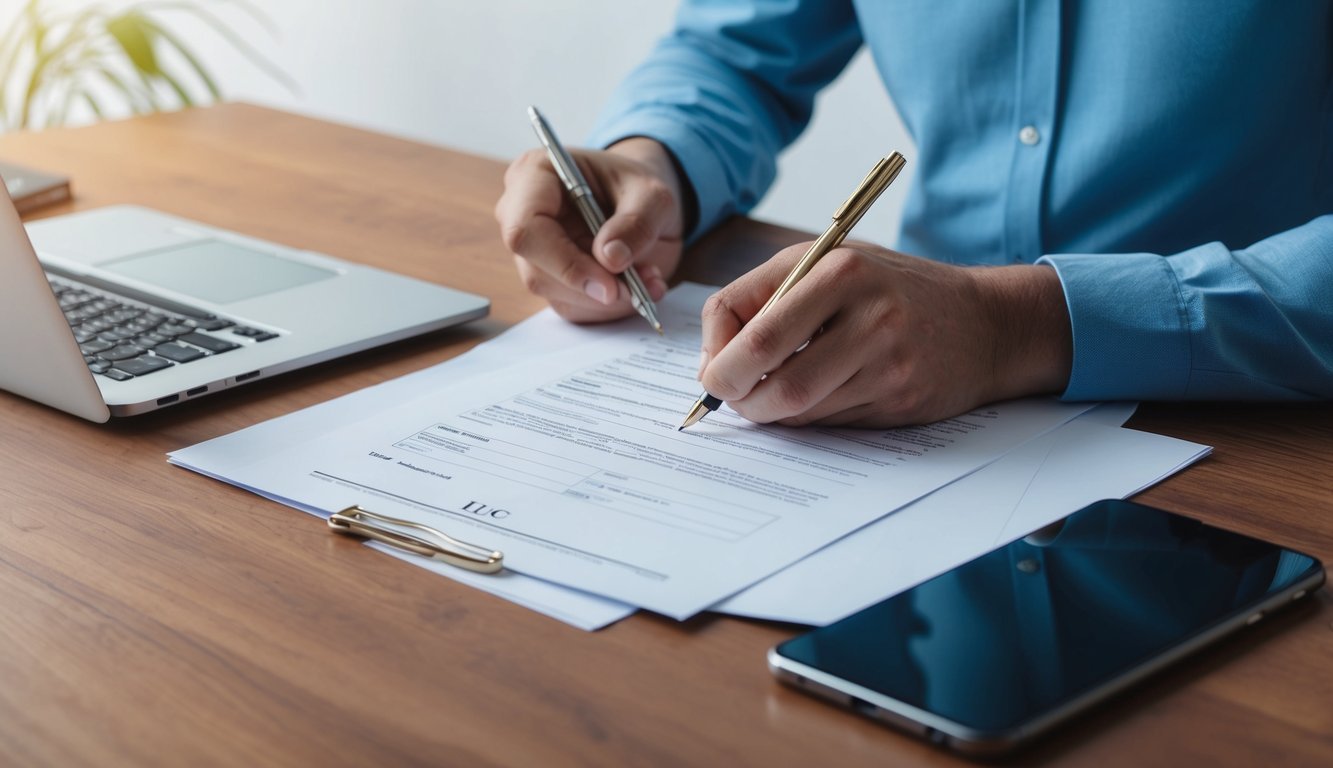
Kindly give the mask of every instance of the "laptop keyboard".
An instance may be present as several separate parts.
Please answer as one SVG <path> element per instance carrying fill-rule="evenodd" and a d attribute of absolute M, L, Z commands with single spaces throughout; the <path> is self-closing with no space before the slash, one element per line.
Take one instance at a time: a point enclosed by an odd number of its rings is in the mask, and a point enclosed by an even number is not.
<path fill-rule="evenodd" d="M 48 275 L 49 281 L 91 371 L 114 380 L 123 381 L 240 348 L 242 344 L 209 334 L 223 331 L 258 343 L 276 338 L 278 334 L 240 325 L 200 310 L 192 310 L 188 315 L 149 305 L 130 302 L 111 294 Z"/>

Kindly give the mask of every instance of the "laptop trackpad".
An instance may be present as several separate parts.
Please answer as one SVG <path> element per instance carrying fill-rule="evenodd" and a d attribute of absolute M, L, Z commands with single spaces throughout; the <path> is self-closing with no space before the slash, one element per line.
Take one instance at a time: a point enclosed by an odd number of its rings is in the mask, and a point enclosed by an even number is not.
<path fill-rule="evenodd" d="M 101 269 L 216 304 L 228 304 L 338 276 L 336 271 L 300 262 L 273 254 L 218 240 L 209 239 L 126 256 L 97 264 Z"/>

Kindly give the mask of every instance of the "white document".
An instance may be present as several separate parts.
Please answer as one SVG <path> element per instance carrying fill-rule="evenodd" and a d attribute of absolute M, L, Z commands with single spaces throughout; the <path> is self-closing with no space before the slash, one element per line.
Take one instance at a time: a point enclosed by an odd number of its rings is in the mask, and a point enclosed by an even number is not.
<path fill-rule="evenodd" d="M 816 625 L 831 623 L 1053 522 L 1098 499 L 1127 497 L 1208 454 L 1209 447 L 1158 435 L 1104 426 L 1085 416 L 1033 440 L 986 467 L 846 537 L 715 606 L 713 610 L 736 615 Z"/>
<path fill-rule="evenodd" d="M 697 393 L 699 303 L 682 301 L 690 294 L 673 293 L 663 305 L 671 334 L 662 339 L 638 325 L 598 334 L 597 341 L 538 358 L 522 348 L 507 357 L 525 362 L 462 382 L 404 404 L 382 403 L 364 420 L 228 474 L 228 479 L 304 507 L 329 512 L 356 502 L 382 513 L 415 520 L 505 553 L 507 568 L 683 619 L 873 520 L 978 468 L 1088 408 L 1040 398 L 993 405 L 938 424 L 899 430 L 793 429 L 750 424 L 724 408 L 685 433 L 675 429 Z M 503 354 L 505 336 L 490 345 Z"/>

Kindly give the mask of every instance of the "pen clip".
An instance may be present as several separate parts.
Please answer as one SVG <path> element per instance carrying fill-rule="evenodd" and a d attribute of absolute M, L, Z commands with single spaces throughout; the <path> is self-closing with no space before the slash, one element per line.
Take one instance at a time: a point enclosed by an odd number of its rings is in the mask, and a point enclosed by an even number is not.
<path fill-rule="evenodd" d="M 496 573 L 502 569 L 504 554 L 461 541 L 423 524 L 378 514 L 354 505 L 329 516 L 328 527 L 337 533 L 359 536 L 381 542 L 412 554 L 438 560 L 469 570 L 482 573 Z M 422 532 L 425 536 L 393 529 L 389 526 L 414 529 Z"/>
<path fill-rule="evenodd" d="M 591 188 L 578 166 L 576 161 L 561 144 L 553 129 L 539 110 L 534 106 L 529 106 L 528 111 L 529 117 L 539 141 L 543 145 L 554 168 L 563 185 L 577 198 L 584 196 L 592 197 Z"/>
<path fill-rule="evenodd" d="M 874 166 L 852 194 L 835 213 L 832 218 L 835 222 L 847 219 L 844 229 L 849 230 L 864 214 L 894 179 L 905 165 L 905 158 L 896 151 L 883 158 Z"/>

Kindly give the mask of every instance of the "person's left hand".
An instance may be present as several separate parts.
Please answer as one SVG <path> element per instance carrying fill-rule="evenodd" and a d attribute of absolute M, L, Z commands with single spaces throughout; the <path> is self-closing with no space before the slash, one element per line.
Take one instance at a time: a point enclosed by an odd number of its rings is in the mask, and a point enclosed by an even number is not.
<path fill-rule="evenodd" d="M 699 378 L 705 389 L 751 421 L 800 425 L 812 423 L 873 427 L 925 423 L 955 416 L 986 403 L 1031 394 L 1060 391 L 1067 385 L 1072 357 L 1070 324 L 1060 282 L 1054 270 L 1043 266 L 962 267 L 916 258 L 864 243 L 847 244 L 831 252 L 762 317 L 753 318 L 808 247 L 808 243 L 788 248 L 709 298 L 703 313 L 703 354 Z"/>

